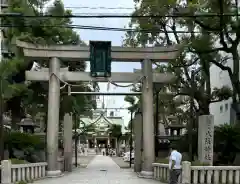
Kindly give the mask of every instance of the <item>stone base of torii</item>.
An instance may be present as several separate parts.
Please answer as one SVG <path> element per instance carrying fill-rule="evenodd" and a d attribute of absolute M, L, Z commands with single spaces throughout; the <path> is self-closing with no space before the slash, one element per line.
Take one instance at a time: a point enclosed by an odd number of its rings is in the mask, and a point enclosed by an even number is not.
<path fill-rule="evenodd" d="M 75 62 L 78 61 L 88 61 L 90 56 L 89 49 L 88 47 L 74 46 L 66 46 L 62 45 L 54 46 L 48 46 L 34 45 L 29 43 L 17 41 L 16 43 L 18 47 L 22 49 L 25 57 L 27 59 L 38 61 L 49 59 L 49 68 L 41 71 L 26 71 L 26 80 L 37 81 L 49 81 L 48 108 L 47 135 L 47 159 L 48 165 L 47 172 L 48 176 L 52 177 L 61 175 L 61 172 L 58 168 L 58 164 L 57 160 L 58 154 L 58 141 L 59 119 L 60 95 L 60 80 L 68 82 L 82 81 L 86 82 L 91 81 L 108 82 L 108 79 L 99 79 L 91 78 L 87 72 L 70 72 L 65 69 L 60 69 L 61 61 Z M 141 173 L 146 176 L 149 176 L 153 174 L 152 164 L 155 160 L 154 143 L 153 92 L 153 83 L 168 83 L 174 79 L 173 74 L 167 74 L 153 73 L 152 68 L 152 60 L 159 62 L 163 61 L 164 62 L 175 59 L 178 53 L 177 45 L 170 47 L 161 47 L 135 48 L 113 47 L 111 56 L 113 61 L 132 62 L 142 62 L 142 68 L 141 72 L 129 73 L 124 72 L 120 73 L 112 73 L 111 80 L 113 82 L 121 82 L 130 83 L 136 80 L 140 76 L 144 76 L 142 91 L 142 99 L 143 131 L 143 164 Z M 72 145 L 72 131 L 68 126 L 64 126 L 64 161 L 66 170 L 71 170 L 72 162 L 72 147 L 66 145 Z M 67 121 L 71 121 L 71 114 L 64 118 L 66 124 Z"/>

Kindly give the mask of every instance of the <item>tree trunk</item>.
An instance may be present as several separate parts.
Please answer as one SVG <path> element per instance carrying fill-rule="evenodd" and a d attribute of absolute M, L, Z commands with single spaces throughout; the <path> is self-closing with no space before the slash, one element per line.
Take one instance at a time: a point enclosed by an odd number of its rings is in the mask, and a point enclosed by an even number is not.
<path fill-rule="evenodd" d="M 0 161 L 4 160 L 4 127 L 3 114 L 4 110 L 3 109 L 3 102 L 4 104 L 3 100 L 2 89 L 3 91 L 2 86 L 2 79 L 0 79 Z"/>
<path fill-rule="evenodd" d="M 240 121 L 240 90 L 239 73 L 239 64 L 240 60 L 237 48 L 237 44 L 233 49 L 232 55 L 233 57 L 233 73 L 230 77 L 232 83 L 233 89 L 233 102 L 232 107 L 234 110 L 236 114 L 236 123 L 239 123 Z"/>
<path fill-rule="evenodd" d="M 18 125 L 20 122 L 23 115 L 21 111 L 21 98 L 17 96 L 17 97 L 12 98 L 10 102 L 11 112 L 12 117 L 11 115 L 12 121 L 11 126 L 12 130 L 16 130 L 18 129 Z"/>

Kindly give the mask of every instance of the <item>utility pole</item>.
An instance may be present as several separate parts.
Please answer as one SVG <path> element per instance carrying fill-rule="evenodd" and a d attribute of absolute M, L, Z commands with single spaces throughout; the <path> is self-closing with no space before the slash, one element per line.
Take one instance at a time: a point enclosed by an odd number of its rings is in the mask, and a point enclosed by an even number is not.
<path fill-rule="evenodd" d="M 3 160 L 4 160 L 4 130 L 3 113 L 3 97 L 2 92 L 3 94 L 2 83 L 2 76 L 0 76 L 0 161 Z M 1 43 L 0 48 L 0 63 L 2 60 L 2 50 Z M 0 40 L 2 43 L 2 30 L 0 27 Z M 2 13 L 2 3 L 0 3 L 0 13 Z M 0 26 L 1 24 L 1 17 L 0 19 Z M 0 75 L 2 75 L 1 73 Z"/>
<path fill-rule="evenodd" d="M 158 115 L 159 111 L 159 91 L 156 91 L 156 109 L 155 124 L 155 136 L 157 136 L 158 130 L 158 123 L 159 119 Z"/>
<path fill-rule="evenodd" d="M 132 161 L 132 152 L 133 146 L 132 148 L 133 140 L 132 136 L 133 128 L 133 112 L 131 109 L 131 118 L 130 122 L 131 126 L 130 129 L 131 127 L 130 136 L 130 161 L 129 166 L 131 169 Z"/>
<path fill-rule="evenodd" d="M 2 80 L 3 80 L 1 76 L 0 78 L 0 161 L 3 160 L 4 160 L 4 129 L 3 114 L 3 95 Z"/>
<path fill-rule="evenodd" d="M 192 91 L 191 89 L 190 104 L 190 116 L 191 118 L 189 122 L 188 123 L 188 134 L 189 138 L 188 136 L 189 142 L 189 161 L 192 161 L 193 156 L 192 149 L 193 149 L 192 142 L 192 132 L 194 121 L 194 98 L 195 88 L 193 87 L 194 85 L 194 72 L 192 69 L 191 74 L 191 85 Z"/>
<path fill-rule="evenodd" d="M 159 91 L 161 90 L 156 90 L 156 108 L 155 123 L 155 130 L 154 128 L 155 133 L 154 131 L 155 137 L 155 157 L 159 156 L 158 155 L 158 148 L 157 144 L 158 140 L 157 135 L 158 137 L 158 125 L 159 119 L 158 115 L 159 111 Z"/>
<path fill-rule="evenodd" d="M 77 148 L 78 150 L 77 143 L 78 143 L 77 138 L 77 116 L 74 112 L 73 116 L 74 118 L 74 126 L 75 124 L 74 129 L 74 136 L 75 140 L 74 138 L 75 144 L 74 142 L 75 150 L 75 167 L 79 166 L 78 165 L 78 157 L 77 159 L 78 155 L 78 151 Z"/>

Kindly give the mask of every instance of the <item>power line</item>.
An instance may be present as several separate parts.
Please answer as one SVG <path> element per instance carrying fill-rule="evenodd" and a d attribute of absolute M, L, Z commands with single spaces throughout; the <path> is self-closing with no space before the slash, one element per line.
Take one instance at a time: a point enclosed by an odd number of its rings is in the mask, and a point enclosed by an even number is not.
<path fill-rule="evenodd" d="M 32 25 L 16 25 L 4 24 L 6 25 L 1 25 L 1 27 L 10 28 L 27 27 L 40 27 L 55 28 L 53 27 L 60 28 L 64 28 L 90 30 L 100 30 L 98 31 L 104 30 L 111 31 L 128 32 L 145 32 L 147 33 L 155 31 L 160 33 L 164 33 L 166 32 L 160 29 L 160 28 L 142 29 L 132 29 L 126 28 L 108 27 L 88 26 L 80 25 L 71 25 L 67 26 L 59 25 L 49 25 L 51 26 L 45 25 L 34 26 Z M 193 31 L 193 32 L 182 30 L 170 31 L 172 30 L 167 30 L 166 34 L 167 33 L 183 33 L 181 34 L 188 33 L 203 33 L 200 31 Z M 216 31 L 212 30 L 214 31 L 205 31 L 203 32 L 212 33 L 217 33 L 220 31 Z M 233 31 L 228 31 L 228 33 L 236 33 Z"/>
<path fill-rule="evenodd" d="M 97 10 L 101 9 L 99 10 L 134 10 L 134 8 L 128 7 L 95 7 L 81 6 L 67 6 L 63 8 L 70 9 L 86 9 Z M 53 7 L 55 6 L 51 6 L 49 7 Z"/>
<path fill-rule="evenodd" d="M 228 13 L 221 14 L 215 13 L 197 14 L 193 15 L 185 14 L 178 14 L 158 15 L 133 15 L 119 14 L 113 13 L 115 14 L 97 13 L 83 13 L 68 15 L 24 15 L 20 13 L 3 13 L 5 14 L 0 14 L 0 17 L 7 18 L 51 18 L 183 18 L 183 17 L 187 18 L 210 17 L 227 17 L 240 16 L 240 14 Z"/>

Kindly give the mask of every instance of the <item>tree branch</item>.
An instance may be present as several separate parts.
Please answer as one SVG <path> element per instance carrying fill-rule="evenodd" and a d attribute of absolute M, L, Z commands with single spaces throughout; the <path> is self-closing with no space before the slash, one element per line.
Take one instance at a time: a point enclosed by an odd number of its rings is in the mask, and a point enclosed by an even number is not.
<path fill-rule="evenodd" d="M 193 48 L 189 48 L 189 51 L 193 53 L 206 54 L 208 54 L 221 51 L 225 51 L 227 53 L 231 53 L 231 50 L 229 48 L 219 47 L 220 48 L 215 48 L 208 50 L 197 51 L 192 49 Z"/>
<path fill-rule="evenodd" d="M 178 44 L 180 43 L 180 41 L 178 35 L 176 31 L 176 21 L 177 20 L 173 19 L 173 25 L 171 27 L 172 31 L 173 30 L 175 38 Z"/>
<path fill-rule="evenodd" d="M 224 49 L 229 49 L 227 44 L 224 39 L 224 30 L 223 32 L 225 25 L 224 26 L 223 15 L 223 10 L 224 12 L 223 7 L 223 1 L 221 0 L 219 0 L 220 15 L 220 45 L 221 43 Z"/>
<path fill-rule="evenodd" d="M 208 31 L 217 32 L 219 31 L 219 29 L 213 28 L 208 26 L 204 24 L 200 21 L 196 19 L 195 18 L 194 22 L 204 29 Z"/>
<path fill-rule="evenodd" d="M 210 60 L 209 62 L 213 63 L 214 64 L 220 68 L 221 70 L 228 71 L 228 72 L 230 76 L 233 75 L 231 68 L 227 66 L 225 66 L 219 62 L 218 62 L 215 60 Z"/>
<path fill-rule="evenodd" d="M 187 64 L 177 65 L 173 65 L 174 68 L 185 67 L 189 67 L 195 64 L 199 61 L 199 58 L 195 58 L 194 61 L 190 62 L 192 63 Z"/>

